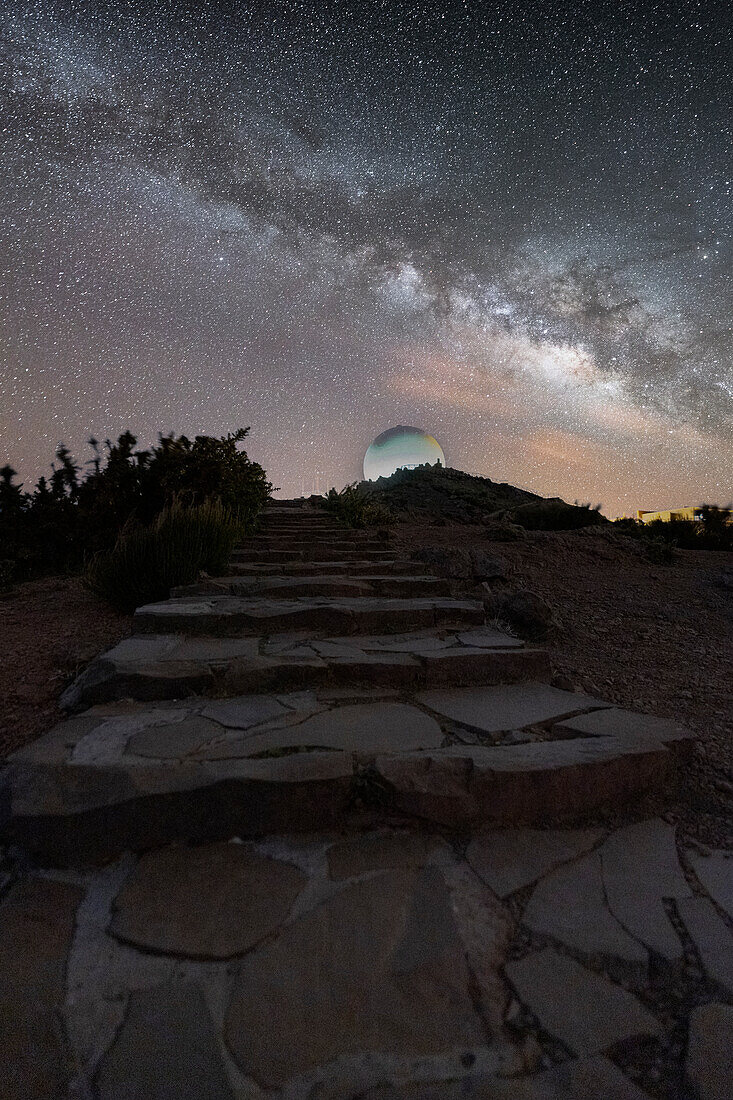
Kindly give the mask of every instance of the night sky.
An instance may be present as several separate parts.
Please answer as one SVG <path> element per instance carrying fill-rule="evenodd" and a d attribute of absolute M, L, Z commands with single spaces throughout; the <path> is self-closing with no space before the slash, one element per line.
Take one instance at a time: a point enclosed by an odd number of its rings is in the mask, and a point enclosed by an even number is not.
<path fill-rule="evenodd" d="M 61 440 L 86 459 L 85 440 L 131 430 L 147 445 L 162 431 L 221 434 L 251 424 L 248 449 L 287 495 L 355 480 L 368 442 L 392 424 L 415 424 L 438 437 L 450 465 L 551 495 L 603 503 L 605 513 L 733 499 L 733 252 L 732 19 L 728 3 L 583 2 L 505 3 L 304 2 L 179 5 L 4 0 L 0 17 L 0 463 L 10 460 L 31 488 Z"/>

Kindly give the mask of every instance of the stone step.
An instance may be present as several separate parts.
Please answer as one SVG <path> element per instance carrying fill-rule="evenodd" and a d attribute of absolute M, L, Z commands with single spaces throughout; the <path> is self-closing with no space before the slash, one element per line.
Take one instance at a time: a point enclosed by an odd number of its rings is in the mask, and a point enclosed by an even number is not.
<path fill-rule="evenodd" d="M 259 535 L 249 537 L 239 545 L 236 549 L 289 550 L 300 550 L 307 549 L 314 544 L 327 546 L 334 550 L 342 549 L 347 550 L 359 549 L 370 550 L 389 550 L 389 545 L 386 539 L 379 540 L 354 537 L 345 537 L 341 534 L 337 539 L 330 535 L 312 535 L 299 532 L 296 536 L 290 537 Z"/>
<path fill-rule="evenodd" d="M 334 597 L 301 597 L 289 600 L 222 596 L 185 597 L 147 605 L 137 609 L 134 616 L 135 628 L 141 633 L 182 633 L 199 636 L 203 635 L 228 636 L 248 634 L 272 634 L 285 631 L 304 630 L 344 634 L 369 633 L 388 633 L 455 624 L 482 624 L 484 619 L 483 605 L 479 601 L 441 598 Z"/>
<path fill-rule="evenodd" d="M 193 694 L 211 696 L 309 688 L 378 686 L 408 690 L 446 685 L 476 685 L 550 680 L 550 665 L 546 651 L 531 647 L 499 631 L 483 627 L 466 631 L 436 630 L 410 634 L 316 638 L 303 632 L 264 639 L 254 637 L 232 638 L 188 638 L 177 635 L 144 635 L 126 639 L 90 664 L 63 695 L 61 706 L 74 711 L 123 698 L 146 700 L 181 698 Z"/>
<path fill-rule="evenodd" d="M 288 525 L 280 524 L 263 524 L 260 528 L 252 537 L 286 538 L 291 537 L 303 538 L 308 537 L 319 539 L 330 537 L 337 539 L 348 538 L 355 534 L 364 535 L 364 532 L 357 532 L 346 528 L 313 523 L 309 524 Z"/>
<path fill-rule="evenodd" d="M 383 596 L 387 597 L 438 596 L 451 596 L 451 584 L 449 580 L 427 575 L 404 575 L 395 576 L 375 574 L 364 576 L 355 575 L 347 577 L 324 572 L 292 577 L 278 577 L 260 578 L 229 576 L 211 579 L 173 589 L 171 597 L 214 595 L 263 596 L 270 598 L 290 598 L 302 596 Z"/>
<path fill-rule="evenodd" d="M 249 563 L 231 562 L 229 568 L 232 575 L 243 576 L 291 575 L 295 576 L 325 573 L 333 575 L 365 576 L 374 574 L 383 575 L 401 575 L 412 574 L 416 567 L 414 562 L 395 559 L 368 561 L 357 559 L 345 561 L 313 561 L 259 562 Z M 420 567 L 424 569 L 424 563 L 420 563 Z"/>
<path fill-rule="evenodd" d="M 394 559 L 394 550 L 378 550 L 349 545 L 337 550 L 333 545 L 310 543 L 300 549 L 238 549 L 232 552 L 231 561 L 235 563 L 306 561 L 317 561 L 321 562 L 357 560 L 386 561 Z"/>
<path fill-rule="evenodd" d="M 1 837 L 50 862 L 81 864 L 172 842 L 190 843 L 349 826 L 353 807 L 368 808 L 373 817 L 413 819 L 455 829 L 577 821 L 606 805 L 614 808 L 650 793 L 668 793 L 679 761 L 686 761 L 692 744 L 689 733 L 672 723 L 621 711 L 593 698 L 535 683 L 424 692 L 410 695 L 310 692 L 151 704 L 117 703 L 68 720 L 11 756 L 1 776 L 7 816 Z"/>

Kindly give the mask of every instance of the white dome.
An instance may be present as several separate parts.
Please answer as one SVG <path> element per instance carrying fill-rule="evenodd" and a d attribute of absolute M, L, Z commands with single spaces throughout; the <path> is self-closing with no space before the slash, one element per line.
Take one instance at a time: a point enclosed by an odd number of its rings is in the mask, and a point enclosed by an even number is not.
<path fill-rule="evenodd" d="M 403 468 L 411 469 L 424 464 L 445 466 L 445 457 L 442 449 L 434 437 L 417 428 L 408 426 L 398 426 L 389 429 L 379 435 L 368 448 L 365 455 L 363 467 L 365 480 L 373 481 L 380 477 L 389 477 L 397 470 Z"/>

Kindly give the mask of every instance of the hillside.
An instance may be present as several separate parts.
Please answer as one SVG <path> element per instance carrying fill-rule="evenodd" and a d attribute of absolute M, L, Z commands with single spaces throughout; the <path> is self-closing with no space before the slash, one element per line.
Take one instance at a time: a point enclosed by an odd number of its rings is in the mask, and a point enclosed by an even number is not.
<path fill-rule="evenodd" d="M 521 526 L 536 529 L 562 529 L 602 524 L 608 522 L 598 512 L 587 507 L 568 504 L 559 498 L 546 498 L 506 483 L 497 483 L 488 478 L 474 476 L 455 469 L 427 465 L 412 469 L 400 469 L 388 478 L 380 478 L 374 482 L 362 482 L 359 488 L 380 501 L 393 515 L 400 518 L 411 515 L 431 517 L 440 521 L 465 523 L 506 522 L 520 522 Z"/>

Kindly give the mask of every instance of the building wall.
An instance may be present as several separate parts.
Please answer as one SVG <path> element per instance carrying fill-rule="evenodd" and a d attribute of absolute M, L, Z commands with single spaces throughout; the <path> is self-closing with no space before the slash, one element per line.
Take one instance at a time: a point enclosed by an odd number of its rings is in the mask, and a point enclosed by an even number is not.
<path fill-rule="evenodd" d="M 683 507 L 664 511 L 645 511 L 641 510 L 637 511 L 637 518 L 644 523 L 649 523 L 660 520 L 663 522 L 670 522 L 673 520 L 695 520 L 699 513 L 699 509 L 694 507 Z"/>

